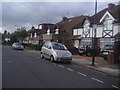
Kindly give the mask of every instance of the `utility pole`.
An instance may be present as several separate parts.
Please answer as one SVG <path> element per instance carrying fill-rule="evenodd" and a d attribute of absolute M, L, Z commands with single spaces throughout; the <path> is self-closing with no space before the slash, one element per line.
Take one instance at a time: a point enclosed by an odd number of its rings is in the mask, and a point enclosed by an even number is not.
<path fill-rule="evenodd" d="M 95 2 L 95 11 L 94 24 L 94 29 L 93 42 L 93 48 L 92 61 L 92 66 L 94 66 L 95 58 L 95 45 L 96 35 L 96 31 L 97 25 L 96 24 L 96 20 L 97 16 L 96 18 L 97 10 L 97 0 Z"/>

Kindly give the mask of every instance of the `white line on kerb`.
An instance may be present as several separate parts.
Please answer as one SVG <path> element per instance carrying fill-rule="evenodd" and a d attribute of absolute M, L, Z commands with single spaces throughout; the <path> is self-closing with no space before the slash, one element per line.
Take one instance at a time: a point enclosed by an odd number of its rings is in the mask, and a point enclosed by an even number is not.
<path fill-rule="evenodd" d="M 69 68 L 66 68 L 70 71 L 75 71 Z"/>
<path fill-rule="evenodd" d="M 60 65 L 59 64 L 60 67 L 65 68 L 64 66 Z"/>
<path fill-rule="evenodd" d="M 90 78 L 93 80 L 95 80 L 101 83 L 102 83 L 104 82 L 100 80 L 95 78 Z"/>
<path fill-rule="evenodd" d="M 112 85 L 112 87 L 120 89 L 120 88 L 114 85 Z"/>
<path fill-rule="evenodd" d="M 83 76 L 88 76 L 82 73 L 79 72 L 77 73 Z"/>

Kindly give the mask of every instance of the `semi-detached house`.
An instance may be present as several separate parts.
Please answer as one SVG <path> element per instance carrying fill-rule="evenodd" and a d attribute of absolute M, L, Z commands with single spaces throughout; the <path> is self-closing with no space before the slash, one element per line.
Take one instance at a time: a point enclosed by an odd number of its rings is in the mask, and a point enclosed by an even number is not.
<path fill-rule="evenodd" d="M 93 38 L 91 37 L 93 37 L 95 33 L 94 32 L 96 26 L 96 36 L 95 44 L 98 46 L 102 47 L 107 44 L 113 45 L 114 43 L 114 36 L 118 33 L 120 32 L 120 5 L 116 5 L 111 3 L 109 5 L 108 3 L 108 8 L 106 8 L 97 13 L 97 14 L 90 17 L 87 16 L 81 24 L 76 25 L 73 29 L 73 37 L 77 36 L 81 36 L 79 37 L 77 37 L 73 39 L 74 43 L 74 46 L 78 47 L 77 48 L 81 45 L 87 45 L 92 44 Z M 95 20 L 96 25 L 94 23 Z"/>

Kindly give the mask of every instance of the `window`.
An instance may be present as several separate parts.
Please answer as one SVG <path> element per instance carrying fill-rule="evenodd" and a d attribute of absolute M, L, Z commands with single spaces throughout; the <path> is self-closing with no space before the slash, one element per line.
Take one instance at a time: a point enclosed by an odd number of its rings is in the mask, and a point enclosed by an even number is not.
<path fill-rule="evenodd" d="M 50 29 L 47 30 L 47 35 L 50 35 Z"/>
<path fill-rule="evenodd" d="M 30 37 L 32 37 L 32 32 L 31 35 Z"/>
<path fill-rule="evenodd" d="M 41 26 L 40 24 L 39 29 L 42 29 L 42 25 Z"/>
<path fill-rule="evenodd" d="M 37 37 L 37 33 L 34 33 L 34 37 Z"/>
<path fill-rule="evenodd" d="M 77 35 L 78 31 L 79 30 L 75 29 L 73 31 L 73 35 Z"/>
<path fill-rule="evenodd" d="M 56 30 L 55 34 L 59 34 L 59 29 L 56 29 Z"/>
<path fill-rule="evenodd" d="M 84 23 L 84 33 L 86 36 L 89 32 L 90 27 L 89 26 L 90 24 L 87 19 Z"/>
<path fill-rule="evenodd" d="M 60 50 L 67 50 L 67 48 L 62 44 L 57 43 L 53 43 L 53 45 L 52 43 L 53 49 Z"/>
<path fill-rule="evenodd" d="M 104 30 L 112 30 L 112 21 L 113 23 L 112 19 L 109 19 L 111 18 L 107 15 L 105 18 L 104 23 L 103 21 L 104 26 Z"/>

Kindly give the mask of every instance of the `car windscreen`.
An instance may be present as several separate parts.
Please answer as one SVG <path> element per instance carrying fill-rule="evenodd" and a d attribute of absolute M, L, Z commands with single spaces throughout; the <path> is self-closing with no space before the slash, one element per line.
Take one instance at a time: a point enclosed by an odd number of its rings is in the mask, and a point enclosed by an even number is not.
<path fill-rule="evenodd" d="M 106 46 L 102 49 L 110 50 L 113 49 L 113 46 Z"/>
<path fill-rule="evenodd" d="M 53 43 L 53 45 L 52 43 L 53 49 L 60 50 L 67 50 L 67 48 L 62 44 L 57 43 Z"/>
<path fill-rule="evenodd" d="M 16 45 L 20 46 L 22 44 L 18 43 L 13 44 Z"/>

